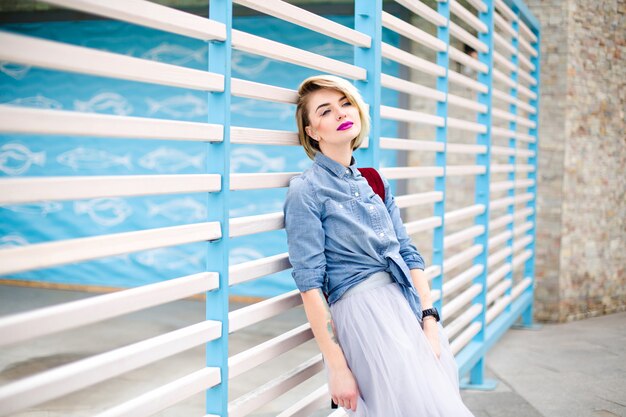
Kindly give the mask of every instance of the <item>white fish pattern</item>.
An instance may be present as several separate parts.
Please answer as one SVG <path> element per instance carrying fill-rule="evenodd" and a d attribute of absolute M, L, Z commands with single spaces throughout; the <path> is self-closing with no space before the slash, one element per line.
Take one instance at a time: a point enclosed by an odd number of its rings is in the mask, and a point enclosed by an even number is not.
<path fill-rule="evenodd" d="M 4 205 L 0 206 L 5 209 L 15 212 L 33 215 L 39 215 L 43 217 L 47 216 L 47 214 L 60 211 L 63 209 L 63 203 L 56 201 L 42 201 L 36 203 L 13 205 Z"/>
<path fill-rule="evenodd" d="M 123 222 L 132 214 L 133 210 L 131 206 L 122 199 L 118 198 L 98 198 L 84 201 L 79 201 L 74 203 L 74 212 L 77 214 L 86 214 L 96 223 L 103 226 L 109 227 L 117 225 Z"/>
<path fill-rule="evenodd" d="M 207 207 L 200 202 L 190 197 L 186 197 L 184 198 L 180 198 L 161 204 L 156 204 L 148 202 L 148 217 L 154 217 L 159 215 L 178 222 L 185 221 L 206 220 L 207 214 Z"/>
<path fill-rule="evenodd" d="M 129 169 L 132 169 L 132 160 L 130 154 L 122 156 L 113 154 L 103 150 L 91 148 L 79 147 L 58 155 L 56 159 L 60 164 L 73 168 L 74 170 L 83 169 L 96 169 L 109 168 L 115 166 L 123 166 Z"/>
<path fill-rule="evenodd" d="M 353 47 L 343 43 L 339 43 L 327 42 L 323 44 L 315 46 L 309 49 L 310 52 L 324 56 L 329 58 L 338 59 L 351 59 L 353 55 Z"/>
<path fill-rule="evenodd" d="M 191 94 L 185 94 L 171 97 L 161 101 L 157 101 L 149 98 L 145 100 L 149 107 L 148 114 L 163 113 L 178 118 L 191 118 L 197 116 L 206 116 L 208 113 L 207 101 Z"/>
<path fill-rule="evenodd" d="M 229 256 L 229 264 L 233 265 L 262 258 L 264 255 L 255 249 L 251 247 L 239 247 L 231 250 Z"/>
<path fill-rule="evenodd" d="M 139 163 L 142 167 L 160 172 L 176 172 L 189 167 L 194 167 L 198 169 L 203 169 L 205 165 L 205 154 L 201 153 L 196 155 L 190 155 L 178 150 L 174 148 L 160 147 L 159 148 L 143 156 L 139 161 Z"/>
<path fill-rule="evenodd" d="M 0 71 L 13 78 L 17 80 L 21 80 L 25 77 L 32 67 L 28 65 L 25 65 L 14 63 L 7 61 L 0 61 Z"/>
<path fill-rule="evenodd" d="M 206 255 L 206 251 L 198 250 L 190 254 L 178 248 L 160 248 L 141 252 L 132 256 L 139 263 L 145 266 L 153 268 L 171 270 L 178 270 L 190 266 L 200 267 L 204 265 Z"/>
<path fill-rule="evenodd" d="M 28 245 L 29 243 L 26 238 L 19 234 L 11 234 L 3 236 L 0 240 L 0 249 L 15 247 Z"/>
<path fill-rule="evenodd" d="M 268 58 L 246 53 L 238 50 L 233 50 L 232 54 L 231 63 L 233 73 L 236 73 L 250 77 L 258 75 L 270 65 L 270 59 Z"/>
<path fill-rule="evenodd" d="M 231 208 L 229 211 L 229 217 L 240 217 L 259 214 L 261 213 L 265 214 L 280 211 L 282 211 L 283 207 L 283 200 L 274 200 L 272 201 L 265 201 L 261 203 L 251 203 L 241 207 L 235 208 Z"/>
<path fill-rule="evenodd" d="M 61 109 L 63 106 L 59 101 L 46 97 L 38 93 L 37 95 L 29 97 L 18 98 L 8 102 L 5 104 L 27 107 L 46 109 Z"/>
<path fill-rule="evenodd" d="M 32 165 L 44 166 L 46 159 L 46 151 L 37 152 L 33 152 L 27 147 L 18 143 L 8 143 L 0 146 L 0 171 L 12 176 L 20 175 L 28 171 Z"/>
<path fill-rule="evenodd" d="M 258 172 L 283 171 L 286 163 L 285 157 L 269 157 L 263 152 L 253 148 L 243 147 L 235 149 L 231 153 L 231 172 L 237 172 L 244 167 L 255 169 Z"/>
<path fill-rule="evenodd" d="M 105 92 L 96 95 L 86 101 L 74 100 L 74 106 L 75 110 L 83 112 L 98 112 L 96 113 L 109 112 L 118 115 L 128 115 L 132 113 L 133 109 L 128 100 L 119 94 L 112 92 Z"/>
<path fill-rule="evenodd" d="M 266 102 L 260 103 L 257 101 L 246 99 L 231 104 L 230 108 L 232 114 L 253 118 L 259 118 L 284 121 L 293 118 L 295 113 L 295 107 L 296 106 L 282 103 Z"/>
<path fill-rule="evenodd" d="M 178 65 L 183 65 L 193 61 L 200 63 L 208 63 L 208 47 L 204 46 L 196 50 L 178 45 L 177 45 L 164 42 L 142 54 L 141 58 Z"/>

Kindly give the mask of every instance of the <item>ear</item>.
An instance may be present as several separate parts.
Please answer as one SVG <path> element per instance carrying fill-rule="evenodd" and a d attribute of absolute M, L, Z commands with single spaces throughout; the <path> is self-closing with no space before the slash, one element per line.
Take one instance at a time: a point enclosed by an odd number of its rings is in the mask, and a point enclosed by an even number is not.
<path fill-rule="evenodd" d="M 305 132 L 313 139 L 317 141 L 318 140 L 319 140 L 313 129 L 309 126 L 306 126 L 305 128 Z"/>

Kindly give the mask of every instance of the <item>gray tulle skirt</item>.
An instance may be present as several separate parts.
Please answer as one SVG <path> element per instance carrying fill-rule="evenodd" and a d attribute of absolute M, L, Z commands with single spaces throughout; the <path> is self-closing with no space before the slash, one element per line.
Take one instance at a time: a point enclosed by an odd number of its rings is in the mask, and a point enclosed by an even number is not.
<path fill-rule="evenodd" d="M 392 282 L 387 273 L 377 273 L 351 289 L 338 301 L 330 307 L 339 342 L 357 382 L 360 393 L 356 412 L 348 411 L 348 416 L 363 417 L 474 417 L 462 401 L 459 390 L 458 369 L 447 338 L 439 323 L 439 336 L 441 344 L 441 356 L 437 358 L 423 332 L 422 328 L 396 283 Z"/>

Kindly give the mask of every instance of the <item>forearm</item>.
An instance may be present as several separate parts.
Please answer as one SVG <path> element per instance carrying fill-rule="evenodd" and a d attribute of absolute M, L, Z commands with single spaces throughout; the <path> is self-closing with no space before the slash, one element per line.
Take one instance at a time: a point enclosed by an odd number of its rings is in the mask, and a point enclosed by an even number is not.
<path fill-rule="evenodd" d="M 429 283 L 427 277 L 424 271 L 419 269 L 412 269 L 410 270 L 413 283 L 416 289 L 420 299 L 422 309 L 427 309 L 433 307 L 433 303 Z"/>
<path fill-rule="evenodd" d="M 327 365 L 332 370 L 339 370 L 347 367 L 347 363 L 345 357 L 337 340 L 334 325 L 328 305 L 320 288 L 302 292 L 301 294 L 306 315 L 317 343 L 323 355 Z"/>

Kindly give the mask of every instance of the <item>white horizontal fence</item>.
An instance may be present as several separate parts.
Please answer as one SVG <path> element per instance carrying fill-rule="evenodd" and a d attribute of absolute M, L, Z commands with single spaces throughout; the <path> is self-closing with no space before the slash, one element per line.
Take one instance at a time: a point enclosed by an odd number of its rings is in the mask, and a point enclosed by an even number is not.
<path fill-rule="evenodd" d="M 290 269 L 287 252 L 228 266 L 229 238 L 284 229 L 282 212 L 228 218 L 230 191 L 284 188 L 297 172 L 230 174 L 230 144 L 299 145 L 295 132 L 230 125 L 230 97 L 251 98 L 267 102 L 295 104 L 295 90 L 231 77 L 230 55 L 235 50 L 352 79 L 369 103 L 373 128 L 360 164 L 378 167 L 385 177 L 411 184 L 433 179 L 435 189 L 395 196 L 399 208 L 433 207 L 433 215 L 405 222 L 406 228 L 414 236 L 433 233 L 433 256 L 426 271 L 462 376 L 469 374 L 469 384 L 483 385 L 484 354 L 521 315 L 525 324 L 531 323 L 534 283 L 539 51 L 539 27 L 521 0 L 439 1 L 436 10 L 418 0 L 396 0 L 396 15 L 383 10 L 382 0 L 355 0 L 355 29 L 351 29 L 283 0 L 232 0 L 236 4 L 308 29 L 350 45 L 355 51 L 355 62 L 351 64 L 288 45 L 288 33 L 283 44 L 232 28 L 232 1 L 212 0 L 209 19 L 147 1 L 45 0 L 50 4 L 209 42 L 209 68 L 205 71 L 0 31 L 0 60 L 22 65 L 208 92 L 210 118 L 202 123 L 0 105 L 0 133 L 203 142 L 209 147 L 210 172 L 197 175 L 163 175 L 0 178 L 0 204 L 12 204 L 104 197 L 207 193 L 213 214 L 200 223 L 56 241 L 0 250 L 0 271 L 3 275 L 194 242 L 207 242 L 207 272 L 0 318 L 0 345 L 19 343 L 203 293 L 208 301 L 206 321 L 43 372 L 0 386 L 0 415 L 8 415 L 85 388 L 200 345 L 207 345 L 207 366 L 98 414 L 102 416 L 149 416 L 201 392 L 207 392 L 206 416 L 246 416 L 324 370 L 318 354 L 237 398 L 228 398 L 229 381 L 313 339 L 307 323 L 228 358 L 228 336 L 302 304 L 296 290 L 228 312 L 229 287 Z M 328 387 L 324 384 L 280 411 L 279 417 L 308 415 L 329 405 Z M 456 209 L 446 208 L 449 181 L 466 177 L 475 181 L 475 203 Z M 434 165 L 380 167 L 380 150 L 434 155 Z M 431 129 L 436 137 L 380 137 L 381 119 Z M 433 112 L 380 104 L 382 88 L 437 106 Z M 381 72 L 382 58 L 398 63 L 416 76 L 399 77 Z M 382 27 L 402 36 L 410 47 L 398 47 L 382 42 Z M 437 58 L 431 61 L 412 52 L 414 46 L 431 51 Z M 451 164 L 452 155 L 474 157 L 474 163 Z M 471 138 L 472 144 L 450 141 L 453 134 Z M 461 49 L 464 43 L 479 53 L 475 58 Z M 474 118 L 455 115 L 457 110 L 476 114 Z M 327 415 L 346 415 L 341 409 Z"/>

